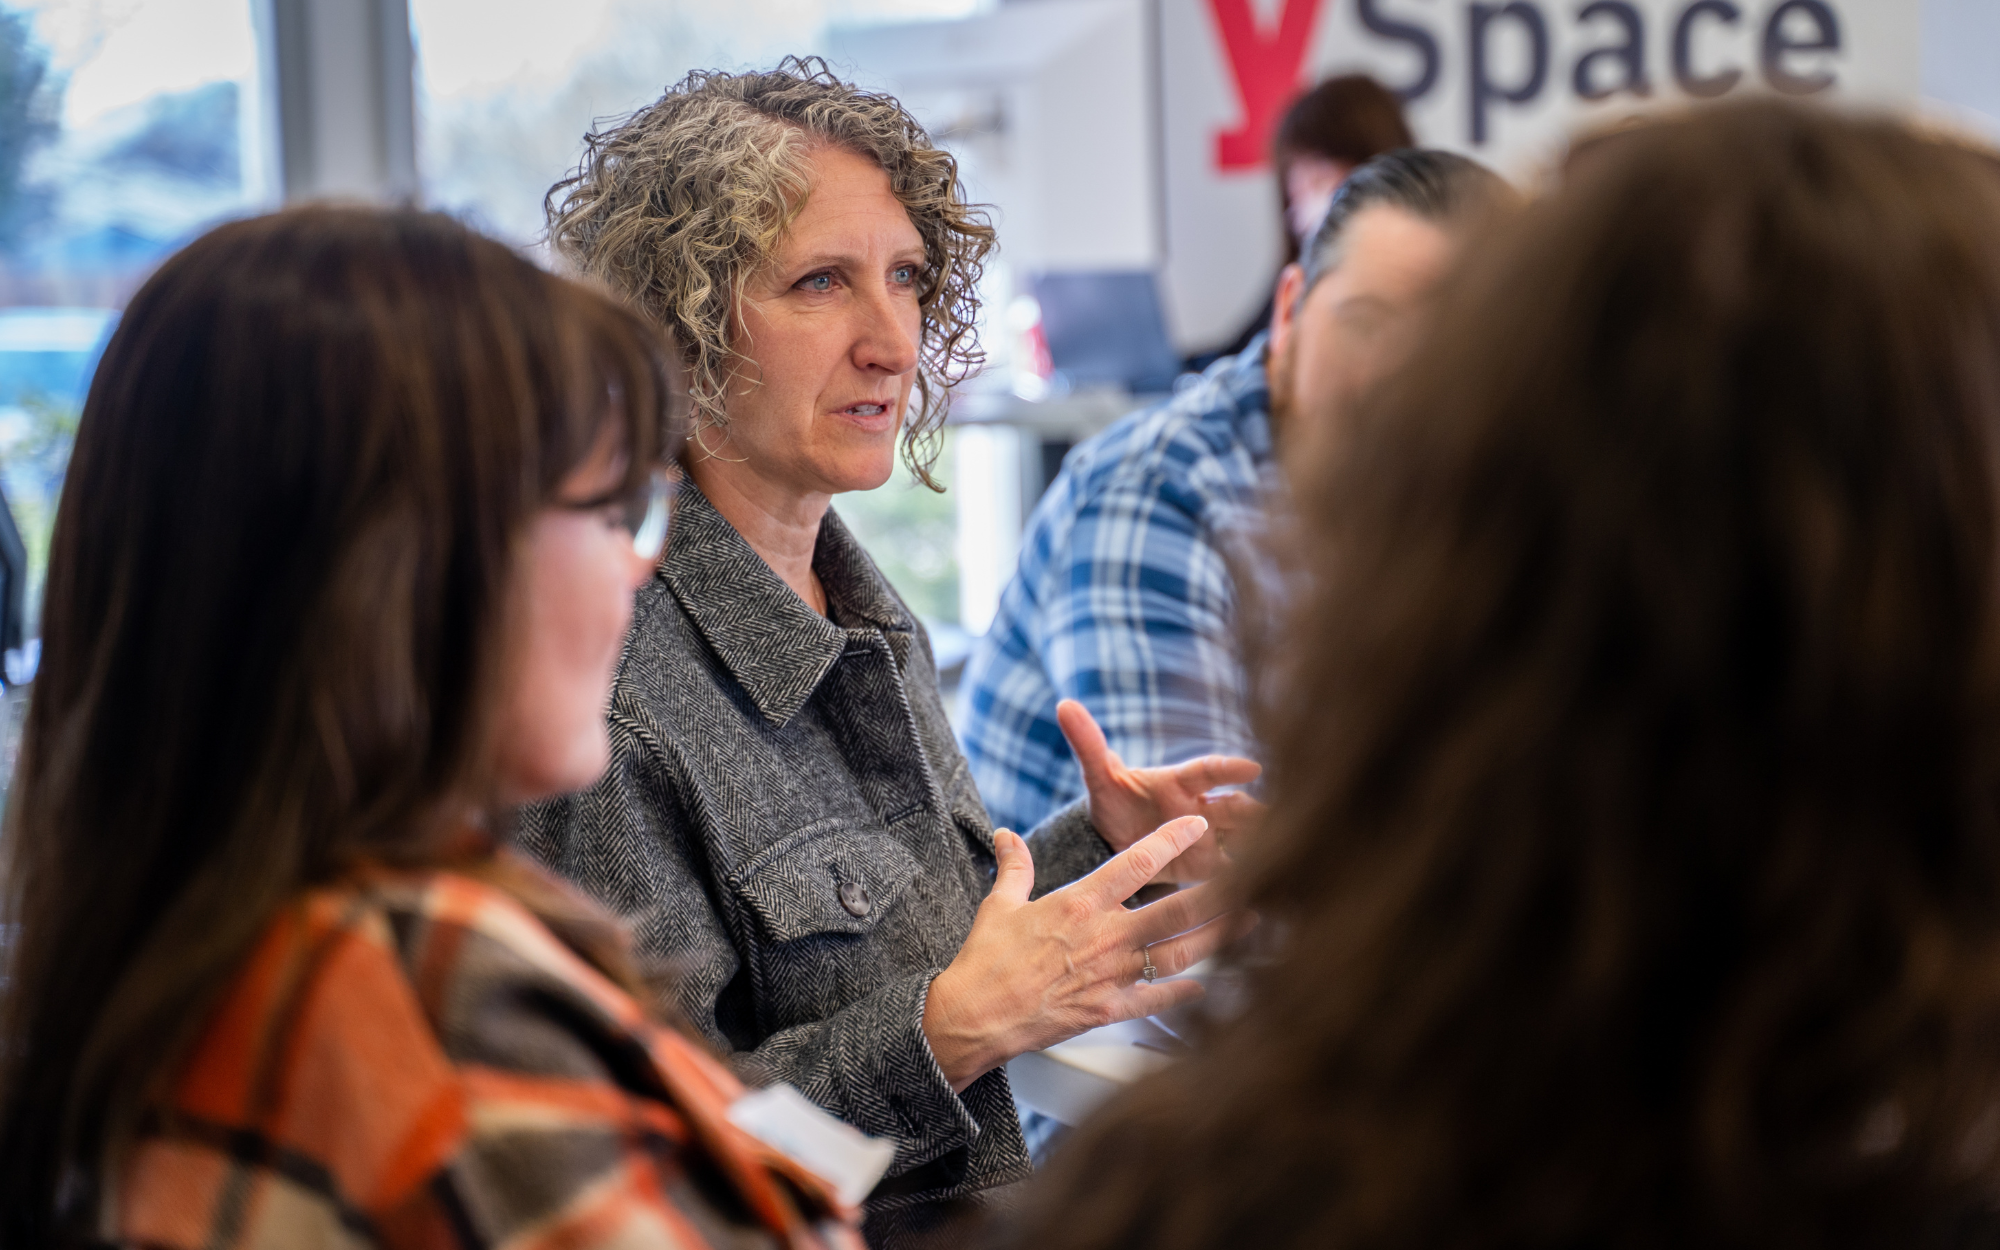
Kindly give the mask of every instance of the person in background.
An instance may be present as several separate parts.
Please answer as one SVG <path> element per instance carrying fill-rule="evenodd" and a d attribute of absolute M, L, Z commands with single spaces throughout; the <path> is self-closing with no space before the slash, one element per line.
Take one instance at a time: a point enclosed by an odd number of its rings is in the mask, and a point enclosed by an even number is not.
<path fill-rule="evenodd" d="M 1036 1250 L 1228 1247 L 1792 1247 L 1921 1250 L 2000 1243 L 2000 462 L 2000 183 L 1988 159 L 1882 120 L 1767 100 L 1705 110 L 1596 141 L 1570 161 L 1566 184 L 1454 281 L 1428 342 L 1370 405 L 1350 443 L 1323 456 L 1303 501 L 1307 584 L 1267 689 L 1272 808 L 1233 885 L 1284 937 L 1248 978 L 1245 1006 L 1185 1062 L 1135 1087 L 1079 1131 L 1016 1226 L 1011 1243 Z"/>
<path fill-rule="evenodd" d="M 0 1031 L 0 1244 L 173 1247 L 860 1246 L 826 1184 L 730 1123 L 739 1084 L 697 1044 L 648 1019 L 636 1000 L 621 931 L 593 905 L 503 848 L 513 806 L 594 780 L 608 758 L 601 713 L 632 602 L 666 532 L 673 361 L 656 331 L 600 293 L 557 278 L 440 215 L 315 207 L 219 227 L 167 261 L 131 301 L 96 371 L 65 484 L 48 573 L 42 659 L 7 817 L 4 872 L 5 974 Z"/>
<path fill-rule="evenodd" d="M 1359 166 L 1389 151 L 1416 146 L 1398 96 L 1369 75 L 1351 74 L 1328 78 L 1298 97 L 1288 109 L 1274 133 L 1271 157 L 1278 198 L 1284 267 L 1298 262 L 1344 180 Z M 1224 346 L 1189 358 L 1187 368 L 1198 373 L 1221 358 L 1239 354 L 1271 326 L 1278 296 L 1275 282 L 1271 293 L 1252 320 Z"/>
<path fill-rule="evenodd" d="M 1466 157 L 1407 148 L 1362 165 L 1344 184 L 1299 263 L 1285 269 L 1272 330 L 1162 405 L 1133 414 L 1073 450 L 1025 527 L 1019 566 L 968 666 L 965 748 L 975 782 L 997 822 L 1028 828 L 1080 796 L 1120 762 L 1154 767 L 1209 754 L 1253 755 L 1235 635 L 1238 594 L 1234 573 L 1263 527 L 1278 468 L 1333 436 L 1347 402 L 1399 359 L 1425 306 L 1467 232 L 1514 195 L 1499 177 Z M 1091 741 L 1092 753 L 1080 762 L 1070 743 Z"/>
<path fill-rule="evenodd" d="M 1205 876 L 1248 799 L 1205 797 L 1215 786 L 1256 776 L 1250 761 L 1211 759 L 1157 771 L 1105 766 L 1105 782 L 1022 837 L 992 827 L 949 729 L 925 630 L 829 506 L 835 493 L 879 487 L 893 472 L 899 435 L 914 476 L 927 482 L 948 387 L 975 359 L 976 277 L 993 232 L 964 202 L 953 162 L 893 98 L 856 90 L 813 61 L 788 61 L 769 73 L 695 72 L 649 107 L 590 139 L 583 167 L 551 192 L 551 239 L 562 254 L 669 329 L 685 351 L 696 409 L 671 551 L 641 593 L 609 710 L 613 765 L 598 786 L 527 814 L 522 844 L 630 920 L 651 966 L 671 973 L 672 1004 L 747 1073 L 785 1080 L 855 1127 L 897 1144 L 888 1177 L 869 1199 L 866 1233 L 874 1246 L 916 1245 L 1030 1167 L 1004 1063 L 1099 1025 L 1151 1013 L 1200 993 L 1190 982 L 1150 982 L 1196 963 L 1225 933 L 1200 887 L 1141 910 L 1121 905 L 1155 875 Z"/>

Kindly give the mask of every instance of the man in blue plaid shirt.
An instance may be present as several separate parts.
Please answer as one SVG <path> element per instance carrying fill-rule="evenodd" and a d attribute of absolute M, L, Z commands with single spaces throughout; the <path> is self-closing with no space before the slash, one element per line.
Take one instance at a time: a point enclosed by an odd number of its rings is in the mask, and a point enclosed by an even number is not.
<path fill-rule="evenodd" d="M 1082 791 L 1081 775 L 1055 716 L 1058 700 L 1075 697 L 1091 711 L 1114 750 L 1130 765 L 1143 766 L 1210 753 L 1250 756 L 1252 744 L 1242 708 L 1240 670 L 1231 638 L 1235 594 L 1225 554 L 1230 536 L 1248 533 L 1273 463 L 1263 335 L 1243 353 L 1217 361 L 1194 385 L 1163 405 L 1130 416 L 1073 450 L 1027 524 L 1018 569 L 966 670 L 970 701 L 964 744 L 976 784 L 996 826 L 1033 829 L 1033 816 L 1058 810 Z"/>
<path fill-rule="evenodd" d="M 1312 464 L 1335 429 L 1337 413 L 1399 358 L 1422 305 L 1448 266 L 1461 227 L 1512 195 L 1498 177 L 1474 162 L 1447 153 L 1405 149 L 1372 160 L 1349 175 L 1300 261 L 1281 276 L 1271 330 L 1157 407 L 1132 414 L 1073 450 L 1027 524 L 1018 569 L 968 667 L 969 718 L 962 737 L 974 779 L 996 825 L 1025 830 L 1085 792 L 1080 772 L 1056 713 L 1062 700 L 1078 700 L 1093 715 L 1113 751 L 1129 766 L 1155 766 L 1209 754 L 1257 756 L 1244 709 L 1244 680 L 1235 640 L 1236 591 L 1231 565 L 1253 560 L 1267 496 L 1280 486 L 1274 432 L 1289 463 Z"/>

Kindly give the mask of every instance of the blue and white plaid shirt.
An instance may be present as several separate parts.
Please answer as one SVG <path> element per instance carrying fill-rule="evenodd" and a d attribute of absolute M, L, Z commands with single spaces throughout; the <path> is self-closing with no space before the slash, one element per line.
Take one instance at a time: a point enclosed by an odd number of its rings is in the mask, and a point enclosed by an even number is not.
<path fill-rule="evenodd" d="M 1211 752 L 1251 755 L 1241 668 L 1232 631 L 1236 598 L 1229 559 L 1258 528 L 1273 466 L 1264 337 L 1258 336 L 1243 353 L 1218 361 L 1193 385 L 1159 406 L 1132 414 L 1073 450 L 1027 524 L 1018 569 L 968 666 L 969 716 L 961 737 L 978 789 L 995 824 L 1023 831 L 1084 793 L 1080 772 L 1055 720 L 1057 701 L 1075 697 L 1093 713 L 1113 748 L 1132 766 L 1166 765 Z"/>

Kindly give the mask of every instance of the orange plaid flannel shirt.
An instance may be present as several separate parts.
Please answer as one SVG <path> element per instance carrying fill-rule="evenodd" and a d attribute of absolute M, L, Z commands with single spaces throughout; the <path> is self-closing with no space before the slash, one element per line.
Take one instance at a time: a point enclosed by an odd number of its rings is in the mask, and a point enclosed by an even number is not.
<path fill-rule="evenodd" d="M 730 1124 L 725 1111 L 743 1089 L 729 1072 L 682 1036 L 649 1020 L 635 1001 L 530 909 L 531 895 L 564 900 L 568 918 L 602 916 L 550 878 L 505 855 L 494 874 L 372 869 L 304 896 L 275 917 L 221 999 L 120 1172 L 106 1209 L 109 1239 L 124 1246 L 221 1249 L 282 1246 L 583 1248 L 754 1246 L 860 1248 L 851 1219 L 822 1181 Z M 510 877 L 532 887 L 525 892 L 489 883 Z"/>

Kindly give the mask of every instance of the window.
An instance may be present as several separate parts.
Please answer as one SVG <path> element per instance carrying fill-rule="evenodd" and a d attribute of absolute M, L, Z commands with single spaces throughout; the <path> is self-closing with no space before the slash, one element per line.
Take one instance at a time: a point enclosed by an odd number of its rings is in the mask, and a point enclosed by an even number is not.
<path fill-rule="evenodd" d="M 125 302 L 164 256 L 208 226 L 266 203 L 255 40 L 249 0 L 33 0 L 0 10 L 0 485 L 26 552 L 25 637 L 33 638 L 50 529 L 71 441 L 98 352 Z M 8 655 L 9 686 L 30 674 L 35 654 L 33 642 Z M 19 706 L 9 701 L 2 767 L 10 773 Z"/>
<path fill-rule="evenodd" d="M 833 29 L 894 20 L 963 16 L 981 7 L 980 0 L 692 0 L 569 0 L 557 7 L 540 0 L 409 0 L 417 63 L 419 163 L 427 202 L 520 245 L 533 244 L 542 236 L 542 197 L 550 185 L 577 163 L 582 137 L 596 122 L 616 118 L 647 104 L 691 69 L 768 67 L 786 55 L 822 53 Z"/>

